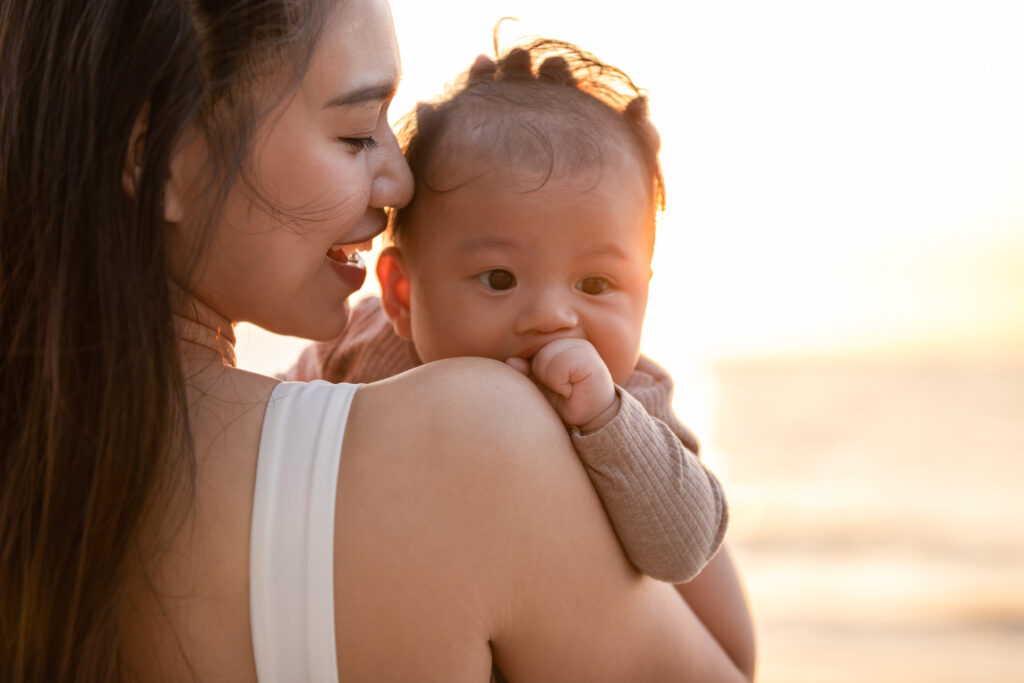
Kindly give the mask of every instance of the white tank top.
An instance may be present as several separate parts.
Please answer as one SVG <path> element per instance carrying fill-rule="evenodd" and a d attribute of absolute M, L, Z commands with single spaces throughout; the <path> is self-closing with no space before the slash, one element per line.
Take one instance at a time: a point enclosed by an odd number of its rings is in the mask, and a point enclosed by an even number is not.
<path fill-rule="evenodd" d="M 333 583 L 334 520 L 338 470 L 344 432 L 353 396 L 360 385 L 315 381 L 308 383 L 282 382 L 271 393 L 264 419 L 258 457 L 252 519 L 250 555 L 250 617 L 256 667 L 259 683 L 338 683 L 335 643 Z"/>

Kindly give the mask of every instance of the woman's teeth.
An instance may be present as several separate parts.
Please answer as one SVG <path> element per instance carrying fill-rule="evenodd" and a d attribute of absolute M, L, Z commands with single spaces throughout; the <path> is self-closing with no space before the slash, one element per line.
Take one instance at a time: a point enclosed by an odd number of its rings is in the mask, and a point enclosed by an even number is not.
<path fill-rule="evenodd" d="M 337 262 L 342 262 L 361 267 L 365 267 L 365 263 L 360 253 L 353 247 L 348 247 L 352 249 L 352 254 L 346 253 L 346 245 L 339 245 L 330 247 L 327 253 L 327 257 Z"/>

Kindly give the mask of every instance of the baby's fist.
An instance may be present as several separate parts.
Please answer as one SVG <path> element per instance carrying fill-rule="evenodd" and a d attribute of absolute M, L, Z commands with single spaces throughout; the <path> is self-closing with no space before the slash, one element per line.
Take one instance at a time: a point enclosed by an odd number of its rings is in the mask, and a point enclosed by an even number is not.
<path fill-rule="evenodd" d="M 545 392 L 559 416 L 567 425 L 579 427 L 582 432 L 596 431 L 610 421 L 618 411 L 619 401 L 611 375 L 606 365 L 592 344 L 582 339 L 558 339 L 542 347 L 534 356 L 530 365 L 531 374 Z"/>

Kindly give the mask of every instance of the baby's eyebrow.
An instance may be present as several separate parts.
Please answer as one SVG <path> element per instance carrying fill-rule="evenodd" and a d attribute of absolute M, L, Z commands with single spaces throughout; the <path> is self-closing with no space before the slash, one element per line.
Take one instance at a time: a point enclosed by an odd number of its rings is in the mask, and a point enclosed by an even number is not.
<path fill-rule="evenodd" d="M 593 256 L 603 257 L 607 256 L 622 261 L 627 261 L 629 257 L 619 244 L 614 242 L 607 242 L 591 245 L 587 245 L 579 251 L 582 257 L 595 257 Z"/>
<path fill-rule="evenodd" d="M 519 249 L 520 245 L 513 241 L 506 239 L 487 236 L 466 239 L 457 244 L 457 249 L 461 251 L 470 251 L 488 249 L 501 249 L 510 250 Z"/>

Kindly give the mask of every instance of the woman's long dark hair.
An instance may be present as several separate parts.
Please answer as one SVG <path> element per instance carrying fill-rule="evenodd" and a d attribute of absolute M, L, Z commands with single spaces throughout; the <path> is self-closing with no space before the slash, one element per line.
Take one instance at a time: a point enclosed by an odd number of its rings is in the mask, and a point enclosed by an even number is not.
<path fill-rule="evenodd" d="M 111 680 L 123 678 L 118 647 L 126 560 L 134 550 L 140 521 L 170 485 L 188 492 L 193 468 L 182 372 L 172 318 L 161 198 L 175 146 L 188 126 L 196 124 L 211 148 L 211 224 L 218 202 L 242 170 L 248 139 L 260 113 L 250 94 L 254 78 L 285 62 L 301 73 L 315 37 L 314 2 L 275 0 L 5 0 L 0 6 L 0 681 Z M 126 161 L 139 167 L 132 198 L 122 188 Z M 128 150 L 135 122 L 146 124 L 137 149 Z"/>

